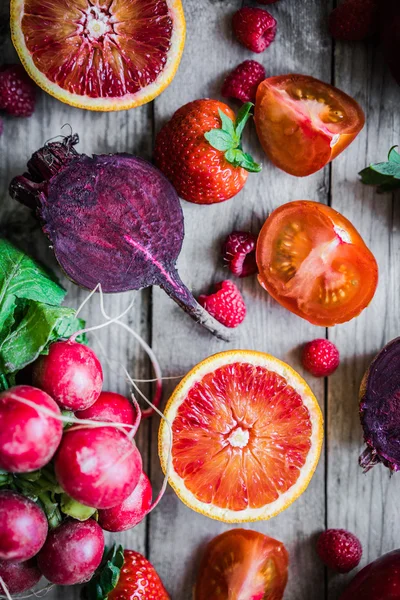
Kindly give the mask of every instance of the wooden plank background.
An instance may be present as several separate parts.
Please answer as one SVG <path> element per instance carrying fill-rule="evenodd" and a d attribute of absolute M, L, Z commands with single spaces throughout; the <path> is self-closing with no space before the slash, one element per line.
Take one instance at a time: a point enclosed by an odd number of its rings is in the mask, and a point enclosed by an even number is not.
<path fill-rule="evenodd" d="M 390 146 L 400 142 L 399 90 L 384 67 L 380 51 L 373 45 L 333 44 L 326 27 L 333 0 L 282 0 L 269 8 L 278 21 L 278 38 L 264 54 L 255 56 L 233 40 L 230 23 L 231 16 L 243 3 L 239 0 L 183 0 L 187 19 L 188 37 L 183 60 L 174 82 L 153 104 L 129 111 L 100 114 L 73 109 L 41 93 L 34 116 L 29 120 L 5 118 L 4 134 L 0 139 L 0 232 L 55 269 L 57 268 L 40 231 L 26 209 L 9 200 L 7 189 L 13 175 L 22 172 L 31 153 L 50 138 L 61 133 L 61 126 L 67 122 L 80 136 L 79 151 L 90 153 L 129 151 L 150 159 L 155 133 L 181 104 L 199 97 L 218 97 L 224 75 L 245 58 L 255 58 L 264 64 L 268 75 L 298 72 L 331 81 L 358 99 L 368 115 L 366 128 L 349 149 L 322 172 L 298 180 L 274 168 L 262 154 L 253 129 L 247 135 L 246 146 L 264 165 L 261 175 L 251 175 L 243 191 L 230 202 L 213 206 L 198 206 L 183 202 L 187 235 L 178 265 L 184 281 L 198 294 L 228 275 L 219 258 L 221 241 L 234 228 L 258 231 L 271 209 L 293 199 L 311 199 L 330 204 L 354 223 L 376 256 L 380 266 L 380 285 L 373 303 L 358 319 L 327 331 L 312 326 L 274 303 L 252 278 L 239 281 L 248 307 L 248 316 L 230 346 L 219 341 L 197 326 L 158 288 L 137 293 L 135 305 L 128 318 L 131 325 L 151 342 L 166 376 L 182 376 L 201 359 L 219 350 L 236 347 L 267 351 L 292 364 L 300 373 L 299 346 L 309 339 L 328 336 L 338 345 L 343 359 L 338 370 L 328 381 L 317 380 L 303 373 L 318 397 L 326 418 L 325 450 L 307 492 L 282 514 L 268 522 L 257 523 L 250 527 L 282 540 L 290 552 L 290 578 L 284 600 L 337 600 L 347 578 L 335 577 L 325 571 L 315 554 L 315 536 L 326 527 L 346 527 L 358 534 L 364 546 L 363 565 L 399 545 L 397 527 L 399 512 L 400 476 L 389 479 L 389 472 L 380 466 L 364 477 L 356 461 L 363 445 L 357 405 L 359 382 L 370 359 L 387 341 L 398 335 L 400 322 L 398 278 L 400 259 L 398 224 L 400 213 L 392 195 L 379 196 L 358 182 L 357 172 L 369 162 L 383 159 Z M 164 500 L 145 523 L 119 537 L 127 546 L 147 554 L 160 573 L 173 600 L 189 600 L 201 552 L 207 540 L 230 527 L 208 519 L 186 508 L 169 488 Z M 122 330 L 106 329 L 97 334 L 112 360 L 125 364 L 136 378 L 149 377 L 149 365 L 138 345 Z M 138 442 L 156 490 L 162 483 L 157 451 L 157 418 L 142 425 Z M 15 62 L 7 25 L 7 0 L 0 5 L 0 62 Z M 116 369 L 106 369 L 106 388 L 124 393 L 128 391 L 123 376 Z M 112 314 L 118 314 L 131 302 L 131 294 L 108 296 L 107 307 Z M 68 305 L 78 306 L 86 294 L 64 280 L 68 290 Z M 59 588 L 46 597 L 52 600 L 78 598 L 80 592 Z M 91 324 L 101 320 L 95 298 L 85 313 Z M 173 380 L 165 383 L 165 400 L 174 386 Z M 95 349 L 101 353 L 101 346 L 92 338 Z"/>

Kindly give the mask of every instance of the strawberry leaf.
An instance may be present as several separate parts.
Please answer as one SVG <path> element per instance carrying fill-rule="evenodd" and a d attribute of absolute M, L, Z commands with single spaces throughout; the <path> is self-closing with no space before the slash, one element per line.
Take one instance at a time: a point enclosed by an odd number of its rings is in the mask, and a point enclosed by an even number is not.
<path fill-rule="evenodd" d="M 252 103 L 248 102 L 243 105 L 238 112 L 235 122 L 232 121 L 224 112 L 219 109 L 219 113 L 222 127 L 213 129 L 204 134 L 205 138 L 213 148 L 223 152 L 226 160 L 233 166 L 237 168 L 241 167 L 250 172 L 260 172 L 262 167 L 254 161 L 250 154 L 243 152 L 241 144 L 241 136 L 245 126 L 251 114 Z"/>
<path fill-rule="evenodd" d="M 124 563 L 124 551 L 121 545 L 117 546 L 114 544 L 111 548 L 105 550 L 102 562 L 94 575 L 90 581 L 85 587 L 83 591 L 83 597 L 87 600 L 106 600 L 109 593 L 117 586 L 119 579 L 121 570 Z"/>
<path fill-rule="evenodd" d="M 360 172 L 361 180 L 363 184 L 378 186 L 378 192 L 391 192 L 399 188 L 400 188 L 400 155 L 395 146 L 389 151 L 387 162 L 372 164 Z"/>

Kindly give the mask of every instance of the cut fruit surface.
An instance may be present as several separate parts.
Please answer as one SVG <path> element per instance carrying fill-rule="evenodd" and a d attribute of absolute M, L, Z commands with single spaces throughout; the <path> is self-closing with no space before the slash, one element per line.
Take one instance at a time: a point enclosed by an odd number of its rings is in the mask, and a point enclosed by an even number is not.
<path fill-rule="evenodd" d="M 169 483 L 183 502 L 193 509 L 215 519 L 227 522 L 246 522 L 270 518 L 288 507 L 307 487 L 318 462 L 323 438 L 323 421 L 318 403 L 305 381 L 288 365 L 267 354 L 245 350 L 234 350 L 211 356 L 192 369 L 175 390 L 166 407 L 165 416 L 173 426 L 172 465 Z M 168 427 L 162 421 L 159 434 L 159 451 L 162 468 L 166 470 L 170 435 Z"/>
<path fill-rule="evenodd" d="M 194 600 L 282 600 L 288 577 L 288 554 L 284 546 L 281 542 L 255 531 L 240 529 L 233 529 L 222 534 L 211 540 L 206 549 L 200 568 L 194 592 Z"/>
<path fill-rule="evenodd" d="M 74 106 L 95 110 L 107 111 L 128 109 L 148 102 L 160 94 L 173 79 L 179 64 L 185 40 L 185 22 L 181 0 L 11 0 L 11 29 L 13 41 L 20 58 L 29 74 L 40 87 L 60 100 Z"/>

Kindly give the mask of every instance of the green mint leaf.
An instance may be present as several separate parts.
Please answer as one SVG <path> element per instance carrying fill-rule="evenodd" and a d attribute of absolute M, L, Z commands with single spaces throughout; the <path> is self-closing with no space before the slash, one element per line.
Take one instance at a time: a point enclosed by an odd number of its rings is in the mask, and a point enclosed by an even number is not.
<path fill-rule="evenodd" d="M 398 151 L 397 150 L 398 146 L 393 146 L 390 150 L 388 156 L 388 160 L 395 163 L 400 164 L 400 155 Z"/>
<path fill-rule="evenodd" d="M 372 164 L 370 168 L 374 171 L 382 175 L 390 176 L 400 180 L 400 163 L 392 162 L 387 162 L 385 163 Z"/>
<path fill-rule="evenodd" d="M 251 110 L 253 106 L 252 102 L 248 102 L 244 104 L 239 110 L 236 119 L 235 126 L 236 134 L 240 141 L 241 137 L 246 124 L 251 115 Z"/>
<path fill-rule="evenodd" d="M 217 109 L 221 120 L 222 126 L 222 130 L 226 131 L 233 139 L 235 135 L 235 127 L 234 123 L 231 118 L 226 115 L 221 109 Z"/>
<path fill-rule="evenodd" d="M 108 551 L 106 548 L 102 562 L 98 569 L 88 584 L 84 587 L 84 598 L 88 600 L 106 600 L 109 593 L 117 586 L 119 579 L 121 570 L 124 563 L 124 553 L 122 545 L 117 546 L 114 544 Z"/>
<path fill-rule="evenodd" d="M 224 152 L 233 147 L 234 147 L 235 143 L 231 135 L 227 132 L 220 129 L 214 129 L 204 134 L 206 139 L 210 144 L 210 145 L 216 149 Z"/>

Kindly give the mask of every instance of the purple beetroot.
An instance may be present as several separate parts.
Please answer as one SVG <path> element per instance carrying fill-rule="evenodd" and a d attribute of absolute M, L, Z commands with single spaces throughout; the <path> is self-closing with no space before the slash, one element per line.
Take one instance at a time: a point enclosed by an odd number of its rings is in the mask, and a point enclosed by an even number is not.
<path fill-rule="evenodd" d="M 71 519 L 67 519 L 55 529 L 51 530 L 43 547 L 38 556 L 38 566 L 42 573 L 50 582 L 60 585 L 72 585 L 89 581 L 101 561 L 104 550 L 104 536 L 101 527 L 92 519 L 82 522 Z"/>
<path fill-rule="evenodd" d="M 48 528 L 48 524 L 47 519 L 43 511 L 31 500 L 18 493 L 8 490 L 0 491 L 0 560 L 21 561 L 25 561 L 36 555 L 42 547 L 46 539 Z"/>
<path fill-rule="evenodd" d="M 393 471 L 399 471 L 400 465 L 400 337 L 388 343 L 373 360 L 362 381 L 360 392 L 360 415 L 364 433 L 364 437 L 367 447 L 360 457 L 360 464 L 366 472 L 380 461 Z"/>
<path fill-rule="evenodd" d="M 100 283 L 104 292 L 120 292 L 145 288 L 154 285 L 160 286 L 193 318 L 219 337 L 226 337 L 225 329 L 197 303 L 192 294 L 182 282 L 176 269 L 176 261 L 181 250 L 184 234 L 183 213 L 177 193 L 171 184 L 159 170 L 147 161 L 129 154 L 99 155 L 88 156 L 78 154 L 74 148 L 78 141 L 78 135 L 66 137 L 62 142 L 51 142 L 33 154 L 27 165 L 28 172 L 13 179 L 10 186 L 10 195 L 35 211 L 52 246 L 56 257 L 64 272 L 78 285 L 91 290 Z"/>
<path fill-rule="evenodd" d="M 0 575 L 10 594 L 14 594 L 27 591 L 34 587 L 39 581 L 41 579 L 42 575 L 38 568 L 36 558 L 32 558 L 24 562 L 19 562 L 0 560 Z M 3 592 L 0 584 L 0 595 Z"/>

